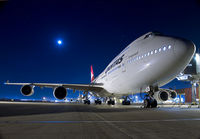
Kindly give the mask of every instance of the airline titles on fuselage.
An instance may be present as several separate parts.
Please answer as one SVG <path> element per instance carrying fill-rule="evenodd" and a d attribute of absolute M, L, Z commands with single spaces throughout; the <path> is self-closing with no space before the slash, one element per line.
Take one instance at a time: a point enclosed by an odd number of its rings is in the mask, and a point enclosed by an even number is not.
<path fill-rule="evenodd" d="M 114 63 L 113 63 L 106 69 L 105 74 L 108 74 L 106 73 L 115 67 L 115 66 L 120 64 L 123 60 L 124 54 L 116 60 L 115 61 Z"/>

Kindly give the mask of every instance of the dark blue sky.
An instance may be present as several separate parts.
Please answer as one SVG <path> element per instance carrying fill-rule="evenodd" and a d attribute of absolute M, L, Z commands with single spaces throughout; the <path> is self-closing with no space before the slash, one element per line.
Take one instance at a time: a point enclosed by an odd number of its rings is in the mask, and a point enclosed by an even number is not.
<path fill-rule="evenodd" d="M 1 65 L 0 72 L 0 97 L 8 97 L 12 96 L 16 97 L 25 98 L 20 93 L 20 87 L 8 86 L 2 84 L 8 79 L 12 82 L 41 82 L 64 83 L 90 83 L 90 65 L 92 64 L 94 68 L 94 74 L 97 75 L 102 72 L 109 62 L 130 43 L 138 37 L 149 31 L 158 31 L 168 35 L 172 35 L 186 38 L 192 40 L 198 48 L 200 42 L 199 38 L 200 26 L 200 3 L 196 0 L 181 1 L 141 0 L 133 1 L 135 0 L 101 0 L 97 1 L 93 0 L 73 0 L 69 1 L 63 0 L 44 0 L 40 1 L 32 0 L 10 0 L 0 6 L 0 61 Z M 40 98 L 43 96 L 53 97 L 51 89 L 43 89 L 41 90 L 37 88 L 34 95 L 29 98 Z M 188 87 L 189 83 L 182 83 L 175 81 L 166 86 L 181 88 Z M 58 47 L 55 42 L 59 39 L 63 39 L 63 47 Z"/>

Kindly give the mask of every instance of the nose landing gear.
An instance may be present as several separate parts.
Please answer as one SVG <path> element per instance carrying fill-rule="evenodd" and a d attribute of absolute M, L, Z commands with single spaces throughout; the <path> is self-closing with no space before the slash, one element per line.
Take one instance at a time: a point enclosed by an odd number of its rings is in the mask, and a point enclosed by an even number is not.
<path fill-rule="evenodd" d="M 149 93 L 149 94 L 145 96 L 144 103 L 144 108 L 156 108 L 157 106 L 157 101 L 154 97 L 153 99 L 153 93 Z"/>
<path fill-rule="evenodd" d="M 148 99 L 145 99 L 144 102 L 144 108 L 156 108 L 157 107 L 157 103 L 156 99 L 152 98 Z"/>
<path fill-rule="evenodd" d="M 154 93 L 155 92 L 159 90 L 158 87 L 159 86 L 153 87 L 154 86 L 149 86 L 149 90 L 147 95 L 145 96 L 144 103 L 144 108 L 156 108 L 157 106 L 157 100 L 153 97 Z"/>

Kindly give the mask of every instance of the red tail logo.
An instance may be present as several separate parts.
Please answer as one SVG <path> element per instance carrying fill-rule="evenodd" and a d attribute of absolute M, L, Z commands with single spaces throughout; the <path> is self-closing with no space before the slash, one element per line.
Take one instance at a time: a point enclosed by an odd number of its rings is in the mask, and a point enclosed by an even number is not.
<path fill-rule="evenodd" d="M 93 68 L 91 64 L 91 82 L 93 82 L 94 78 Z"/>

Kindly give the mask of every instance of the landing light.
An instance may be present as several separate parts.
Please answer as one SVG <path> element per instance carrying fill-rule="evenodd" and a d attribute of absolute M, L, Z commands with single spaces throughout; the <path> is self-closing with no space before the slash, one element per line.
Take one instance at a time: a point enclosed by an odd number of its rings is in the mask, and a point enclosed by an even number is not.
<path fill-rule="evenodd" d="M 196 52 L 195 59 L 198 64 L 200 61 L 200 55 L 197 53 Z"/>

